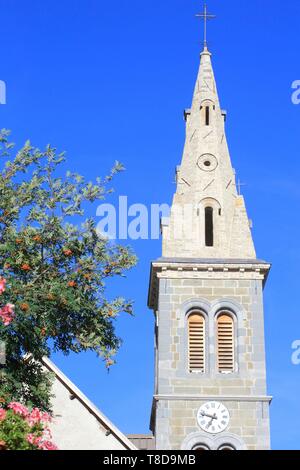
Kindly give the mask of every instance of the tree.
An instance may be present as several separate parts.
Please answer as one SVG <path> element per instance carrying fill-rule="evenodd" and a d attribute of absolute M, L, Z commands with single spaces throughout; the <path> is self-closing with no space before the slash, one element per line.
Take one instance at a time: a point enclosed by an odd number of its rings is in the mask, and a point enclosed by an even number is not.
<path fill-rule="evenodd" d="M 102 356 L 109 367 L 113 362 L 112 357 L 118 349 L 121 341 L 115 334 L 114 319 L 122 312 L 132 313 L 132 303 L 122 298 L 108 299 L 105 294 L 106 280 L 114 276 L 121 276 L 137 262 L 130 248 L 114 244 L 97 232 L 95 220 L 85 217 L 86 204 L 104 199 L 112 190 L 109 186 L 114 176 L 124 168 L 117 162 L 108 177 L 102 180 L 98 178 L 95 183 L 86 182 L 82 176 L 68 172 L 65 178 L 57 175 L 65 156 L 49 146 L 43 151 L 33 147 L 28 141 L 23 148 L 11 157 L 14 146 L 8 140 L 9 132 L 3 129 L 0 133 L 0 155 L 6 162 L 0 173 L 0 276 L 6 279 L 6 288 L 2 295 L 3 304 L 12 304 L 14 308 L 14 320 L 6 326 L 0 317 L 0 340 L 5 342 L 7 362 L 0 372 L 0 399 L 4 404 L 13 401 L 18 401 L 47 410 L 50 402 L 50 377 L 43 372 L 40 361 L 44 355 L 49 356 L 53 350 L 65 353 L 91 350 Z"/>

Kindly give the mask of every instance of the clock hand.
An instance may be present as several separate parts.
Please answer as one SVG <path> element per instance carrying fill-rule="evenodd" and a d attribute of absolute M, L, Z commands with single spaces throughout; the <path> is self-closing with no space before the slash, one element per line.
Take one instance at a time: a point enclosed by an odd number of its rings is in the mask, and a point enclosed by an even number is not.
<path fill-rule="evenodd" d="M 204 412 L 201 412 L 201 415 L 212 419 L 213 420 L 217 420 L 217 418 L 216 414 L 212 415 Z"/>

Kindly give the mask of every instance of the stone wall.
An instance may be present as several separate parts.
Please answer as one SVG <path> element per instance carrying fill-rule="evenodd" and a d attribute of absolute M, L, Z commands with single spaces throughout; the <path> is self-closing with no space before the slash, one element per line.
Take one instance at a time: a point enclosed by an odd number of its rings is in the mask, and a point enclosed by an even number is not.
<path fill-rule="evenodd" d="M 166 273 L 159 281 L 159 299 L 157 317 L 158 327 L 157 350 L 156 354 L 157 358 L 156 415 L 156 430 L 157 448 L 172 449 L 179 449 L 187 435 L 200 432 L 196 419 L 196 414 L 200 406 L 206 401 L 216 399 L 223 402 L 228 406 L 231 417 L 230 425 L 225 433 L 238 435 L 249 449 L 260 448 L 269 448 L 269 416 L 268 411 L 269 399 L 266 395 L 266 385 L 262 279 L 222 279 L 222 275 L 212 273 L 212 279 L 200 279 L 201 273 L 193 279 L 187 279 L 182 272 L 179 278 L 174 278 Z M 216 349 L 215 318 L 218 312 L 223 309 L 231 311 L 235 319 L 236 343 L 236 359 L 235 372 L 228 375 L 220 374 L 216 367 Z M 205 313 L 206 321 L 207 354 L 205 374 L 190 373 L 188 369 L 188 359 L 187 314 L 192 308 L 198 308 Z"/>
<path fill-rule="evenodd" d="M 156 414 L 157 418 L 157 434 L 156 441 L 157 449 L 190 450 L 196 444 L 206 444 L 212 450 L 217 450 L 221 445 L 230 444 L 239 450 L 268 450 L 270 447 L 269 436 L 269 403 L 266 401 L 242 401 L 226 399 L 220 399 L 229 410 L 230 418 L 230 424 L 227 430 L 223 433 L 213 436 L 202 431 L 197 425 L 197 410 L 208 400 L 193 400 L 186 398 L 187 399 L 173 400 L 164 399 L 158 401 Z"/>

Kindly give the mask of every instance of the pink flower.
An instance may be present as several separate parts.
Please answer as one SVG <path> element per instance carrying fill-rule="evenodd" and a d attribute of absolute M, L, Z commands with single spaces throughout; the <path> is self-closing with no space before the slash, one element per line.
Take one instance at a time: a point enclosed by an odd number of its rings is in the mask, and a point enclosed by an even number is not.
<path fill-rule="evenodd" d="M 33 444 L 40 448 L 41 448 L 43 442 L 42 437 L 35 437 Z"/>
<path fill-rule="evenodd" d="M 0 278 L 0 295 L 4 293 L 5 292 L 6 280 L 4 278 Z"/>
<path fill-rule="evenodd" d="M 57 446 L 53 443 L 50 441 L 44 441 L 37 446 L 42 450 L 46 450 L 50 451 L 51 450 L 58 450 Z"/>
<path fill-rule="evenodd" d="M 29 425 L 32 426 L 38 423 L 40 423 L 42 416 L 42 414 L 38 408 L 34 408 L 29 415 L 28 415 L 26 419 Z"/>
<path fill-rule="evenodd" d="M 5 326 L 8 326 L 13 320 L 15 314 L 14 313 L 14 305 L 13 305 L 9 303 L 0 309 L 0 316 Z"/>
<path fill-rule="evenodd" d="M 49 428 L 45 428 L 43 434 L 43 439 L 46 440 L 52 440 L 52 434 Z"/>
<path fill-rule="evenodd" d="M 8 409 L 9 408 L 13 410 L 15 414 L 17 414 L 26 418 L 29 414 L 29 409 L 20 403 L 16 402 L 12 402 L 8 405 Z"/>
<path fill-rule="evenodd" d="M 31 412 L 25 406 L 20 403 L 16 402 L 12 402 L 7 406 L 11 409 L 17 414 L 22 416 L 31 427 L 37 424 L 42 425 L 42 432 L 33 432 L 26 434 L 26 441 L 36 448 L 42 450 L 58 450 L 57 446 L 52 442 L 51 443 L 52 437 L 49 427 L 44 427 L 45 422 L 51 422 L 51 416 L 45 412 L 41 412 L 38 408 L 34 408 Z M 0 421 L 1 423 L 1 418 L 2 414 L 5 418 L 6 411 L 0 408 Z"/>
<path fill-rule="evenodd" d="M 29 433 L 26 437 L 27 441 L 31 444 L 34 444 L 35 440 L 35 436 L 34 435 L 30 433 L 30 435 Z"/>
<path fill-rule="evenodd" d="M 43 423 L 47 423 L 51 422 L 52 418 L 51 417 L 48 413 L 44 412 L 41 412 L 38 408 L 34 408 L 27 417 L 26 419 L 27 423 L 31 426 L 35 426 L 34 425 L 42 422 Z"/>
<path fill-rule="evenodd" d="M 41 415 L 41 421 L 44 423 L 50 423 L 52 420 L 52 418 L 50 414 L 45 412 L 44 411 Z"/>
<path fill-rule="evenodd" d="M 0 409 L 0 422 L 4 420 L 6 416 L 6 411 L 4 409 Z"/>

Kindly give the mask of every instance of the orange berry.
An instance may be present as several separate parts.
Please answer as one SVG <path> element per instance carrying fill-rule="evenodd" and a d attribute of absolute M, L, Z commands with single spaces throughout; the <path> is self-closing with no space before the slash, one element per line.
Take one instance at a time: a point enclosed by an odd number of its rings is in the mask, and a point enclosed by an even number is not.
<path fill-rule="evenodd" d="M 26 263 L 24 263 L 21 267 L 22 270 L 25 271 L 30 271 L 31 269 L 31 267 Z"/>
<path fill-rule="evenodd" d="M 28 311 L 29 309 L 29 305 L 26 303 L 22 303 L 20 306 L 21 310 L 24 311 Z"/>
<path fill-rule="evenodd" d="M 63 252 L 65 256 L 72 256 L 73 253 L 72 250 L 68 249 L 66 250 L 63 251 Z"/>

